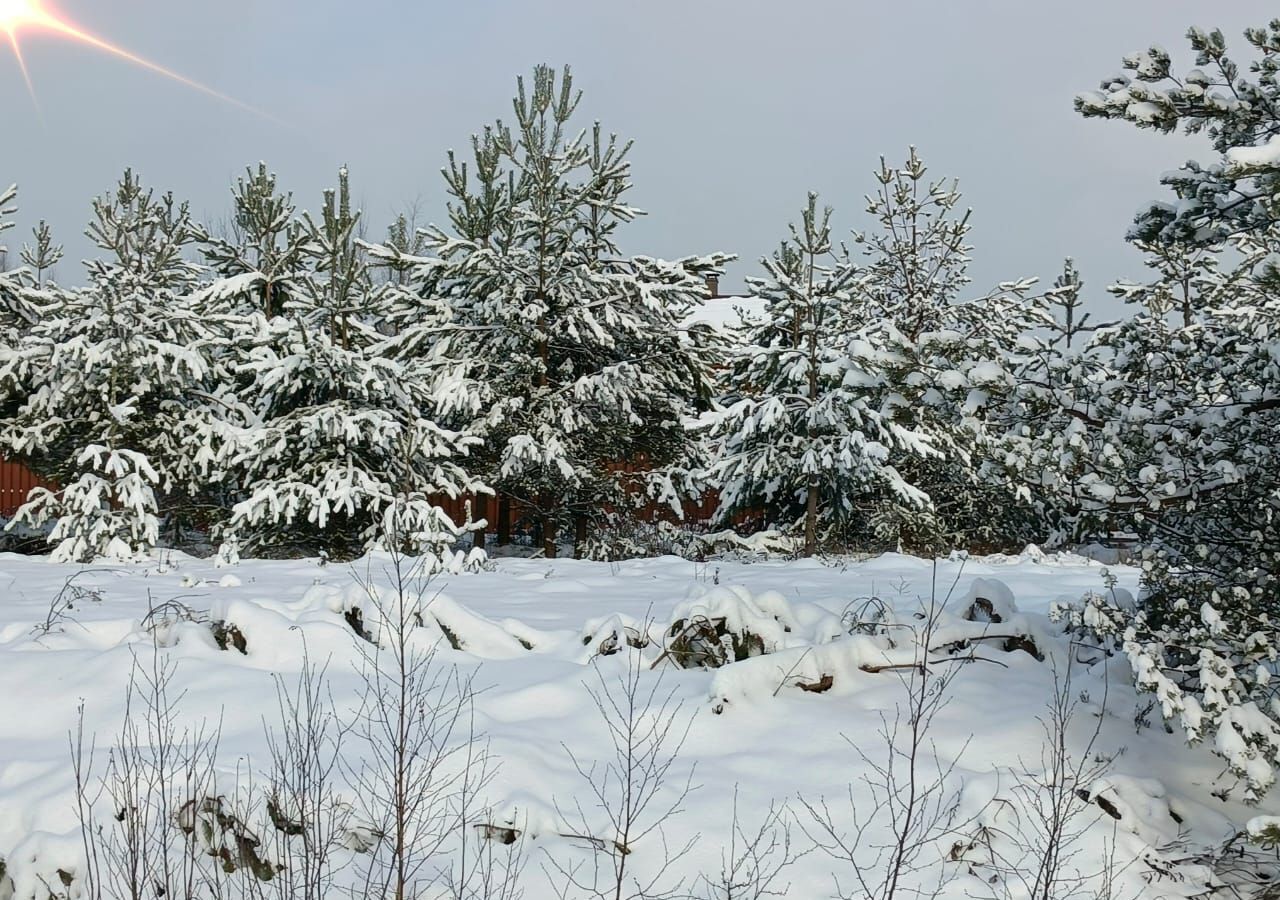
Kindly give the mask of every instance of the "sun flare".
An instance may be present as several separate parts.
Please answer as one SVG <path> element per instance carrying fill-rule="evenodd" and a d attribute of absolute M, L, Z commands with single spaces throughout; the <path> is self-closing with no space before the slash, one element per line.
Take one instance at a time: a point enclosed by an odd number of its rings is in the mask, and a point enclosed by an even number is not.
<path fill-rule="evenodd" d="M 37 23 L 41 15 L 41 11 L 38 0 L 0 0 L 0 30 L 11 32 L 15 31 L 21 26 Z"/>
<path fill-rule="evenodd" d="M 267 118 L 272 118 L 264 112 L 197 82 L 187 78 L 111 43 L 81 28 L 59 14 L 44 0 L 0 0 L 0 37 L 6 38 L 12 49 L 29 93 L 38 106 L 31 76 L 19 40 L 20 32 L 35 31 L 50 34 L 87 46 L 125 61 L 215 98 Z"/>

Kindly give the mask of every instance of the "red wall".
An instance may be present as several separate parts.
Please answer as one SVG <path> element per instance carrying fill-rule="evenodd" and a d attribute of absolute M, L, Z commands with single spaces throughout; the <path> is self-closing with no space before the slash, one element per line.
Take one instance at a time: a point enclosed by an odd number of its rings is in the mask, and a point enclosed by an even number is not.
<path fill-rule="evenodd" d="M 24 465 L 0 459 L 0 516 L 11 517 L 26 500 L 28 493 L 32 488 L 40 486 L 49 487 L 54 486 L 39 478 Z"/>

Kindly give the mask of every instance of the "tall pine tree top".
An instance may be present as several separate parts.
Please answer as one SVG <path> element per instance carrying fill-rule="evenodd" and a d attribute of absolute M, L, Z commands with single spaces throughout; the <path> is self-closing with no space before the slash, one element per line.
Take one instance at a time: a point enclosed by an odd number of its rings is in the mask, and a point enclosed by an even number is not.
<path fill-rule="evenodd" d="M 398 321 L 404 324 L 393 343 L 398 358 L 449 360 L 458 365 L 457 382 L 479 386 L 471 427 L 485 439 L 485 481 L 523 500 L 539 520 L 548 554 L 555 552 L 557 530 L 573 521 L 582 536 L 586 520 L 600 517 L 606 504 L 621 506 L 628 502 L 616 463 L 632 463 L 637 478 L 663 492 L 671 487 L 663 465 L 686 456 L 692 444 L 682 420 L 711 390 L 709 360 L 700 359 L 680 323 L 705 296 L 705 274 L 718 271 L 726 256 L 669 261 L 621 253 L 618 230 L 641 213 L 625 201 L 630 187 L 629 144 L 595 126 L 578 130 L 572 123 L 581 97 L 567 68 L 561 73 L 540 65 L 529 80 L 519 78 L 512 121 L 500 120 L 473 138 L 469 163 L 451 153 L 444 174 L 450 195 L 450 226 L 426 230 L 429 257 L 406 260 L 398 247 L 378 248 L 377 255 L 414 270 Z M 443 303 L 447 312 L 414 325 L 412 310 Z"/>

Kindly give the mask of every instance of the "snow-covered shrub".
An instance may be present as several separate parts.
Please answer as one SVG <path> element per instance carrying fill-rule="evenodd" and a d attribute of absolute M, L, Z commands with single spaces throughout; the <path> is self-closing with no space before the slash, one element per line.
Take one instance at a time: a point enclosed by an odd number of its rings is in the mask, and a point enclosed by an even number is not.
<path fill-rule="evenodd" d="M 745 535 L 731 529 L 709 531 L 662 520 L 648 523 L 613 519 L 611 525 L 594 533 L 582 545 L 584 558 L 609 561 L 671 555 L 699 562 L 711 559 L 729 559 L 745 562 L 767 559 L 794 559 L 800 545 L 794 536 L 771 530 L 754 531 Z"/>
<path fill-rule="evenodd" d="M 622 614 L 614 614 L 606 617 L 589 620 L 582 629 L 581 640 L 583 646 L 589 648 L 590 656 L 612 656 L 627 647 L 635 649 L 644 649 L 652 643 L 650 633 L 653 623 L 640 621 Z"/>
<path fill-rule="evenodd" d="M 1269 849 L 1280 845 L 1280 817 L 1274 816 L 1257 816 L 1248 821 L 1246 831 L 1250 840 L 1255 843 Z"/>
<path fill-rule="evenodd" d="M 792 647 L 807 646 L 831 640 L 842 632 L 839 619 L 818 607 L 808 604 L 792 604 L 780 594 L 770 591 L 754 595 L 741 586 L 715 586 L 679 604 L 673 612 L 671 623 L 664 629 L 662 658 L 681 668 L 717 668 Z"/>
<path fill-rule="evenodd" d="M 1189 742 L 1206 742 L 1227 762 L 1231 778 L 1224 788 L 1237 787 L 1247 801 L 1256 801 L 1275 784 L 1280 753 L 1280 709 L 1274 681 L 1278 655 L 1270 616 L 1247 590 L 1240 587 L 1222 594 L 1211 579 L 1197 579 L 1169 571 L 1154 552 L 1148 551 L 1146 561 L 1149 594 L 1136 603 L 1122 594 L 1090 594 L 1079 604 L 1058 609 L 1055 615 L 1103 647 L 1128 656 L 1138 688 L 1154 695 L 1164 719 L 1179 726 Z"/>
<path fill-rule="evenodd" d="M 499 622 L 477 614 L 430 586 L 429 582 L 415 578 L 400 588 L 388 588 L 373 584 L 355 585 L 343 594 L 326 591 L 317 592 L 315 602 L 341 614 L 355 633 L 370 644 L 387 650 L 391 640 L 402 640 L 417 652 L 433 652 L 441 646 L 492 659 L 516 658 L 531 650 L 541 635 L 516 623 Z"/>
<path fill-rule="evenodd" d="M 662 520 L 646 522 L 615 514 L 606 518 L 576 550 L 581 558 L 605 561 L 610 561 L 671 555 L 689 559 L 703 559 L 704 547 L 699 533 L 690 528 Z"/>

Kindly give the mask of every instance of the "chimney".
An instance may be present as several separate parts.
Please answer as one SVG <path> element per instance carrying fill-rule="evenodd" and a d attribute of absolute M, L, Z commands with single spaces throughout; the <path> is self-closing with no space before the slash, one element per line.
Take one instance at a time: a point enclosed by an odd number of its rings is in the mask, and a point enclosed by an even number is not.
<path fill-rule="evenodd" d="M 719 276 L 714 274 L 706 276 L 706 289 L 710 298 L 714 299 L 719 297 Z"/>

